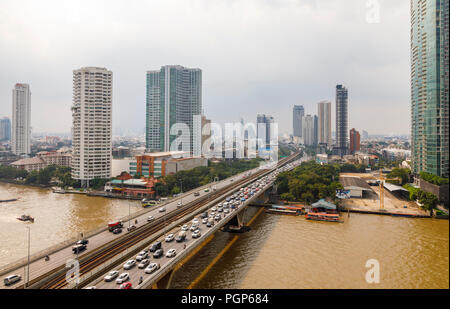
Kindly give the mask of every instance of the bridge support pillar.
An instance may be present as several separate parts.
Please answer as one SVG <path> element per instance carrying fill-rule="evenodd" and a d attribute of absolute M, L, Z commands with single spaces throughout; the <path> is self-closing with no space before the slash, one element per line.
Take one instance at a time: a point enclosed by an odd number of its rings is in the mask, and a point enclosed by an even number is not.
<path fill-rule="evenodd" d="M 163 277 L 156 283 L 152 286 L 152 289 L 169 289 L 175 272 L 172 268 L 164 277 Z"/>

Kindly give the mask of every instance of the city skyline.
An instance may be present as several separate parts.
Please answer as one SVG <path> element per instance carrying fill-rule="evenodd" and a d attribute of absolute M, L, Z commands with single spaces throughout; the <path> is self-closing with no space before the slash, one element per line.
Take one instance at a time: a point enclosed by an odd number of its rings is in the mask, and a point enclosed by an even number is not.
<path fill-rule="evenodd" d="M 292 125 L 291 105 L 304 105 L 306 111 L 315 110 L 315 103 L 324 100 L 333 101 L 333 85 L 343 83 L 352 90 L 351 97 L 352 107 L 349 126 L 365 129 L 374 134 L 409 134 L 409 84 L 402 81 L 409 77 L 409 32 L 409 1 L 382 4 L 381 11 L 381 23 L 371 24 L 365 20 L 366 10 L 363 4 L 350 0 L 344 8 L 338 1 L 315 3 L 302 1 L 294 3 L 275 2 L 271 4 L 251 1 L 246 4 L 219 2 L 212 4 L 199 1 L 196 15 L 190 15 L 191 25 L 187 25 L 186 39 L 211 41 L 202 49 L 188 47 L 181 53 L 176 52 L 175 43 L 166 40 L 177 30 L 159 18 L 144 19 L 140 15 L 129 25 L 131 10 L 137 8 L 137 2 L 125 5 L 110 1 L 105 13 L 98 12 L 99 4 L 93 4 L 92 12 L 99 13 L 99 20 L 107 21 L 123 12 L 112 28 L 111 42 L 86 32 L 101 26 L 89 18 L 92 13 L 83 13 L 76 7 L 59 16 L 43 10 L 53 3 L 43 1 L 38 7 L 31 3 L 23 12 L 13 3 L 3 5 L 14 16 L 28 17 L 1 21 L 2 31 L 13 32 L 18 29 L 31 41 L 39 43 L 33 53 L 18 49 L 20 44 L 3 32 L 0 41 L 6 48 L 0 51 L 3 60 L 20 56 L 24 63 L 19 65 L 2 62 L 5 72 L 0 79 L 0 102 L 7 98 L 7 90 L 18 81 L 28 82 L 34 88 L 33 103 L 37 107 L 32 122 L 33 131 L 66 132 L 70 131 L 71 69 L 90 65 L 106 67 L 114 71 L 115 103 L 113 109 L 113 129 L 122 128 L 143 133 L 145 120 L 145 72 L 151 68 L 172 64 L 203 68 L 203 107 L 206 115 L 218 124 L 236 120 L 231 110 L 239 110 L 244 119 L 253 119 L 260 109 L 274 116 L 280 124 L 280 133 L 290 132 Z M 151 45 L 139 40 L 130 42 L 126 35 L 131 31 L 151 29 L 159 21 L 166 32 L 158 34 L 148 34 Z M 235 21 L 239 25 L 245 20 L 253 20 L 255 27 L 229 38 L 235 26 L 226 31 Z M 49 19 L 36 26 L 46 37 L 28 29 L 28 20 L 33 21 L 35 11 Z M 285 23 L 274 22 L 272 31 L 264 23 L 273 8 L 282 16 L 286 16 Z M 162 14 L 170 8 L 164 4 L 143 4 L 153 14 Z M 381 39 L 388 42 L 398 42 L 398 49 L 386 51 L 375 43 Z M 328 41 L 321 52 L 302 48 L 320 41 Z M 266 40 L 258 35 L 261 31 L 284 47 L 266 46 Z M 329 27 L 348 34 L 348 38 L 329 37 Z M 183 1 L 173 14 L 177 16 L 191 6 Z M 308 24 L 319 27 L 314 37 L 304 30 Z M 72 45 L 85 42 L 94 45 L 88 54 L 83 48 Z M 58 42 L 67 30 L 71 33 L 64 47 Z M 382 115 L 383 109 L 390 107 L 397 117 Z M 55 110 L 61 116 L 49 122 L 46 117 Z M 319 25 L 316 18 L 329 18 L 330 25 Z M 208 28 L 216 30 L 218 37 L 212 41 Z M 1 105 L 0 116 L 10 116 L 9 111 Z M 386 125 L 380 127 L 374 118 L 385 119 Z M 227 52 L 219 63 L 216 57 L 224 54 L 218 50 Z M 264 47 L 265 53 L 255 52 L 255 48 Z M 373 84 L 383 89 L 383 93 L 374 90 Z M 78 53 L 66 52 L 66 48 L 74 48 Z M 240 67 L 240 74 L 235 75 L 234 66 Z M 342 17 L 347 15 L 350 19 L 342 24 Z M 195 28 L 197 34 L 194 38 L 189 33 Z M 327 44 L 334 45 L 333 51 L 328 51 Z M 287 32 L 286 26 L 299 29 Z M 45 25 L 56 24 L 50 31 Z M 358 25 L 361 30 L 354 32 L 354 25 Z M 47 66 L 57 67 L 49 73 Z M 361 45 L 351 46 L 356 39 Z M 289 65 L 283 63 L 282 58 L 288 59 Z M 120 46 L 129 44 L 129 48 L 125 50 Z M 199 28 L 204 23 L 212 26 Z M 375 71 L 374 64 L 382 65 Z M 304 17 L 302 23 L 295 17 Z M 278 38 L 278 33 L 287 33 Z M 292 43 L 301 40 L 302 44 Z"/>

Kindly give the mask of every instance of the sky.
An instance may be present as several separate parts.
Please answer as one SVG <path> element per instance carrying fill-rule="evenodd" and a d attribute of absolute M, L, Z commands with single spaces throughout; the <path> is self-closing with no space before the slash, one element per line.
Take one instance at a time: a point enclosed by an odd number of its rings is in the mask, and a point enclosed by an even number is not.
<path fill-rule="evenodd" d="M 292 109 L 294 104 L 304 105 L 306 114 L 317 114 L 317 103 L 324 100 L 332 101 L 332 127 L 335 128 L 335 85 L 342 84 L 349 89 L 349 129 L 365 130 L 372 134 L 408 134 L 410 130 L 410 55 L 409 51 L 410 19 L 409 0 L 125 0 L 29 1 L 1 0 L 0 8 L 0 116 L 11 116 L 12 90 L 16 82 L 30 83 L 32 95 L 32 132 L 64 133 L 71 130 L 72 70 L 87 66 L 105 67 L 113 72 L 113 133 L 143 133 L 145 128 L 145 78 L 147 70 L 156 70 L 165 65 L 173 64 L 202 69 L 203 110 L 207 117 L 217 123 L 236 122 L 242 117 L 247 122 L 256 122 L 257 113 L 272 115 L 278 123 L 280 133 L 292 133 Z"/>

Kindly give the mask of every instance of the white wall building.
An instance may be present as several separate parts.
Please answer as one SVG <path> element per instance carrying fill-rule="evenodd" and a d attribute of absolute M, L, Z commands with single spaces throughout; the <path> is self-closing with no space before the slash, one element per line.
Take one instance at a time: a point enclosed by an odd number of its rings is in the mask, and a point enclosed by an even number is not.
<path fill-rule="evenodd" d="M 73 117 L 72 140 L 73 147 L 72 168 L 72 177 L 82 181 L 82 186 L 88 186 L 91 179 L 98 178 L 111 178 L 112 146 L 112 72 L 105 68 L 93 67 L 85 67 L 73 71 L 73 98 L 72 113 Z"/>
<path fill-rule="evenodd" d="M 31 129 L 31 94 L 29 85 L 25 84 L 17 83 L 12 92 L 12 123 L 11 146 L 12 152 L 17 155 L 28 154 L 31 152 L 31 145 L 30 141 Z"/>
<path fill-rule="evenodd" d="M 318 103 L 318 141 L 316 141 L 320 144 L 327 144 L 328 147 L 331 147 L 332 142 L 331 131 L 331 102 L 323 101 Z"/>

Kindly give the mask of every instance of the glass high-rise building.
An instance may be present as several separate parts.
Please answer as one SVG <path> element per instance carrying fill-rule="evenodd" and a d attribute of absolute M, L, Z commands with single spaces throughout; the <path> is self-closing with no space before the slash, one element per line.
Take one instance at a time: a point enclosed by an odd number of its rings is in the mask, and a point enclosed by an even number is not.
<path fill-rule="evenodd" d="M 158 71 L 147 71 L 146 118 L 146 148 L 152 151 L 162 151 L 181 150 L 186 151 L 195 156 L 201 156 L 201 142 L 202 138 L 201 131 L 202 91 L 202 71 L 197 68 L 187 68 L 177 65 L 169 65 L 161 67 Z M 177 138 L 177 149 L 170 149 L 172 144 Z"/>
<path fill-rule="evenodd" d="M 336 143 L 334 149 L 335 154 L 340 155 L 346 155 L 348 152 L 348 90 L 341 85 L 337 85 L 336 88 Z"/>
<path fill-rule="evenodd" d="M 2 117 L 4 118 L 0 118 L 0 141 L 9 141 L 11 138 L 11 123 L 9 118 L 7 117 Z"/>
<path fill-rule="evenodd" d="M 302 119 L 304 116 L 304 109 L 303 105 L 294 105 L 293 110 L 293 136 L 298 137 L 302 137 L 303 129 L 302 123 Z"/>
<path fill-rule="evenodd" d="M 449 69 L 449 0 L 411 0 L 411 7 L 411 121 L 411 138 L 412 168 L 414 173 L 419 174 L 422 170 L 436 175 L 448 177 L 449 173 Z"/>

